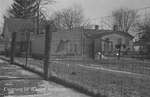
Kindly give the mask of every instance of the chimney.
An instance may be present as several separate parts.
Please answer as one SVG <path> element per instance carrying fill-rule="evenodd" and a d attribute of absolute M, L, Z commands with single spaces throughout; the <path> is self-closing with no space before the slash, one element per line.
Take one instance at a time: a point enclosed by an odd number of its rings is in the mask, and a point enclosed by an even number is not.
<path fill-rule="evenodd" d="M 98 30 L 99 29 L 99 25 L 95 25 L 95 30 Z"/>

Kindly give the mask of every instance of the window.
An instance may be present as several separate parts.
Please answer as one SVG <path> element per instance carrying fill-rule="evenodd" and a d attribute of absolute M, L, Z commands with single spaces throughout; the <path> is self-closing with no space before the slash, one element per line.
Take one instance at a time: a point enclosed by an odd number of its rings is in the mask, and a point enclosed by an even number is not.
<path fill-rule="evenodd" d="M 125 50 L 126 46 L 126 45 L 124 44 L 122 45 Z"/>
<path fill-rule="evenodd" d="M 115 47 L 116 49 L 120 49 L 121 47 L 121 45 L 120 44 L 116 44 Z"/>
<path fill-rule="evenodd" d="M 40 34 L 45 34 L 46 30 L 45 32 L 45 29 L 42 29 L 40 32 Z"/>
<path fill-rule="evenodd" d="M 108 41 L 111 39 L 107 38 L 105 40 L 106 42 L 110 42 Z"/>
<path fill-rule="evenodd" d="M 118 44 L 122 44 L 122 39 L 120 37 L 118 40 Z"/>

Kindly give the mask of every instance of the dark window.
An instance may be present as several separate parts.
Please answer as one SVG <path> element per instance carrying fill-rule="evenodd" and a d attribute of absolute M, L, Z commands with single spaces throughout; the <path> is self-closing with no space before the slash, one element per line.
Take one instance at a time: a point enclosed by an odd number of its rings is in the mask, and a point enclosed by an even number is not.
<path fill-rule="evenodd" d="M 118 44 L 122 44 L 122 39 L 120 37 L 118 40 Z"/>
<path fill-rule="evenodd" d="M 107 38 L 105 40 L 106 42 L 110 42 L 108 41 L 111 39 Z"/>
<path fill-rule="evenodd" d="M 121 45 L 120 44 L 116 44 L 115 47 L 116 49 L 120 49 L 121 47 Z"/>
<path fill-rule="evenodd" d="M 122 45 L 125 50 L 126 46 L 126 45 L 124 44 Z"/>

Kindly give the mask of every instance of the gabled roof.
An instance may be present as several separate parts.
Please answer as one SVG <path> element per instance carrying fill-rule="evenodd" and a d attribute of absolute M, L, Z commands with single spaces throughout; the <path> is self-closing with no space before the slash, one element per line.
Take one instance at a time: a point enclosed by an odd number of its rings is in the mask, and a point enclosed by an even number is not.
<path fill-rule="evenodd" d="M 107 30 L 102 30 L 88 29 L 84 29 L 84 33 L 87 37 L 92 38 L 98 38 L 106 35 L 113 34 L 117 34 L 125 36 L 131 39 L 135 38 L 134 37 L 128 33 L 119 31 Z"/>

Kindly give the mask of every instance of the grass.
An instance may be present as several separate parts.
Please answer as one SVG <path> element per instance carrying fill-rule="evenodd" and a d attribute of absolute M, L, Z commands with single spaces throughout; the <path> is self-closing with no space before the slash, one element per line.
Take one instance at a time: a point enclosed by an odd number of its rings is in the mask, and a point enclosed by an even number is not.
<path fill-rule="evenodd" d="M 149 70 L 143 72 L 142 70 L 148 67 L 149 67 L 149 63 L 145 62 L 138 61 L 132 60 L 122 60 L 118 61 L 114 60 L 92 61 L 91 60 L 81 61 L 73 61 L 67 60 L 69 61 L 64 61 L 60 60 L 62 61 L 56 61 L 60 63 L 51 62 L 49 66 L 49 71 L 51 71 L 49 75 L 51 75 L 57 78 L 61 79 L 65 81 L 84 88 L 94 93 L 95 94 L 99 94 L 104 95 L 107 97 L 150 97 L 150 81 Z M 76 64 L 82 64 L 86 66 L 94 65 L 103 66 L 103 67 L 112 69 L 117 70 L 133 72 L 141 74 L 143 74 L 143 76 L 141 76 L 129 74 L 114 72 L 110 71 L 102 70 L 95 69 L 82 67 Z M 38 65 L 38 68 L 43 68 L 43 61 L 41 60 L 28 60 L 28 66 L 34 65 L 35 66 L 34 70 Z M 21 62 L 25 62 L 25 60 L 21 58 L 19 59 Z"/>
<path fill-rule="evenodd" d="M 60 61 L 67 64 L 81 64 L 88 65 L 92 66 L 90 65 L 94 66 L 107 68 L 115 70 L 125 71 L 130 72 L 141 74 L 150 75 L 150 62 L 139 61 L 135 60 L 118 60 L 120 61 L 116 60 L 106 60 L 94 61 L 90 60 L 86 61 L 71 61 L 67 60 L 69 61 Z"/>
<path fill-rule="evenodd" d="M 150 77 L 146 78 L 141 76 L 132 76 L 128 74 L 122 74 L 114 72 L 110 72 L 101 70 L 96 70 L 84 68 L 76 65 L 68 65 L 70 66 L 63 64 L 56 64 L 52 63 L 50 66 L 50 71 L 53 71 L 53 74 L 58 77 L 62 79 L 70 81 L 73 83 L 79 84 L 80 86 L 85 87 L 90 91 L 92 91 L 108 97 L 150 97 L 150 92 L 149 94 L 150 88 Z"/>

